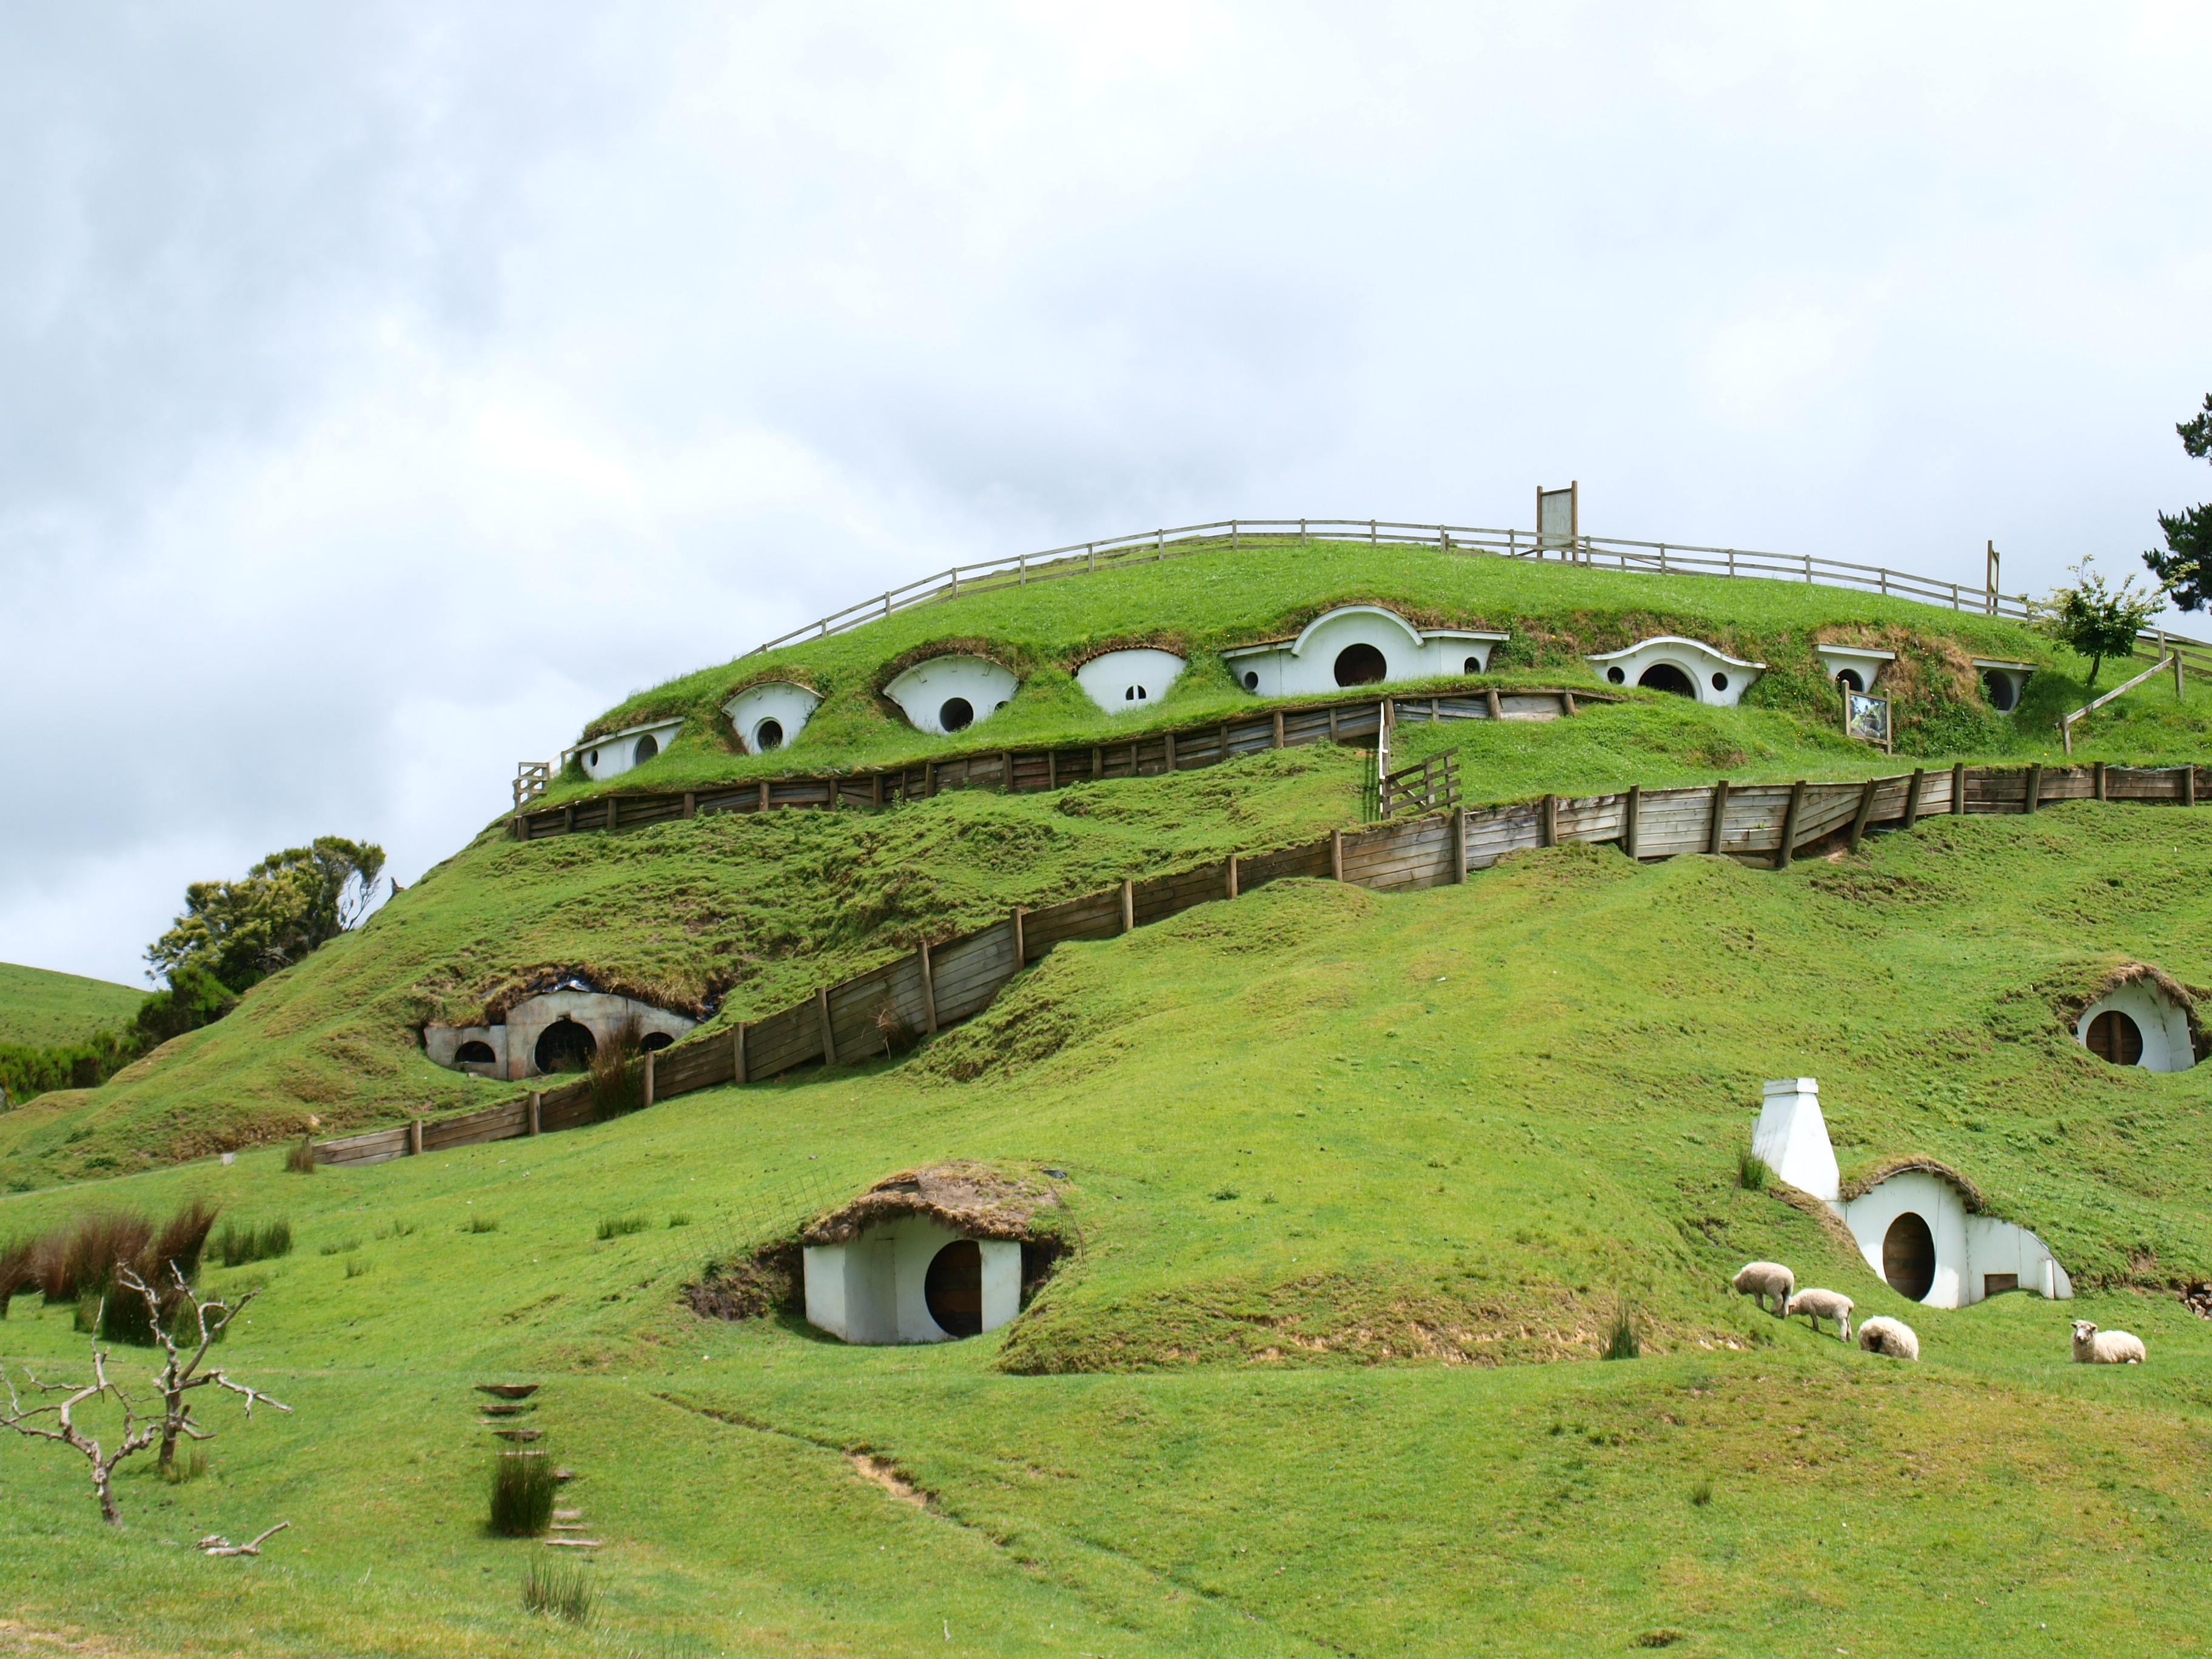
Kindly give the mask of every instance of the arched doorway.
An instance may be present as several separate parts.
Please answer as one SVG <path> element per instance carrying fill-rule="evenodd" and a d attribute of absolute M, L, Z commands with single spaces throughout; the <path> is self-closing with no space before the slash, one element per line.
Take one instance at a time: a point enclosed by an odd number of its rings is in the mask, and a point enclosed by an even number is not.
<path fill-rule="evenodd" d="M 2144 1040 L 2140 1028 L 2130 1016 L 2117 1009 L 2107 1009 L 2092 1019 L 2086 1035 L 2086 1046 L 2098 1057 L 2115 1065 L 2135 1066 L 2142 1061 Z"/>
<path fill-rule="evenodd" d="M 1695 699 L 1696 689 L 1689 676 L 1673 664 L 1662 662 L 1654 664 L 1642 672 L 1638 682 L 1639 687 Z"/>
<path fill-rule="evenodd" d="M 672 1046 L 674 1040 L 667 1032 L 655 1031 L 645 1035 L 639 1043 L 639 1052 L 643 1053 L 652 1053 Z"/>
<path fill-rule="evenodd" d="M 497 1059 L 495 1052 L 489 1043 L 480 1040 L 471 1040 L 461 1044 L 455 1054 L 456 1064 L 494 1064 Z"/>
<path fill-rule="evenodd" d="M 2010 677 L 1996 670 L 1987 670 L 1983 673 L 1982 679 L 1986 697 L 1992 708 L 2000 712 L 2010 712 L 2016 702 L 2013 682 Z"/>
<path fill-rule="evenodd" d="M 1387 676 L 1387 662 L 1382 652 L 1376 647 L 1362 642 L 1348 646 L 1336 656 L 1334 671 L 1335 681 L 1340 686 L 1380 684 Z"/>
<path fill-rule="evenodd" d="M 641 764 L 658 755 L 659 745 L 655 737 L 649 733 L 638 738 L 635 746 L 634 764 Z"/>
<path fill-rule="evenodd" d="M 1840 686 L 1850 692 L 1863 693 L 1865 688 L 1859 672 L 1854 669 L 1845 668 L 1838 672 L 1835 678 Z"/>
<path fill-rule="evenodd" d="M 1883 1275 L 1893 1290 L 1914 1301 L 1924 1300 L 1933 1286 L 1936 1269 L 1936 1250 L 1932 1234 L 1925 1220 L 1915 1212 L 1906 1211 L 1897 1216 L 1885 1233 L 1882 1251 Z"/>
<path fill-rule="evenodd" d="M 945 701 L 939 709 L 939 725 L 945 732 L 956 732 L 971 725 L 975 717 L 972 704 L 964 697 L 955 696 Z"/>
<path fill-rule="evenodd" d="M 925 1301 L 932 1319 L 951 1337 L 964 1337 L 980 1334 L 982 1327 L 981 1253 L 975 1241 L 961 1239 L 942 1248 L 932 1260 L 925 1275 Z"/>
<path fill-rule="evenodd" d="M 571 1018 L 564 1018 L 548 1026 L 540 1036 L 533 1053 L 537 1066 L 543 1073 L 580 1072 L 588 1068 L 596 1052 L 596 1042 L 588 1028 Z"/>

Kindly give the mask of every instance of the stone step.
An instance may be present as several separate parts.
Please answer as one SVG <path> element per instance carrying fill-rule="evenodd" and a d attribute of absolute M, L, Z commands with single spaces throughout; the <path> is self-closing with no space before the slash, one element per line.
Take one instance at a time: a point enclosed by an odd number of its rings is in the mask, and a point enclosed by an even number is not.
<path fill-rule="evenodd" d="M 548 1547 L 588 1547 L 594 1548 L 603 1547 L 599 1540 L 563 1537 L 550 1537 L 540 1540 Z"/>

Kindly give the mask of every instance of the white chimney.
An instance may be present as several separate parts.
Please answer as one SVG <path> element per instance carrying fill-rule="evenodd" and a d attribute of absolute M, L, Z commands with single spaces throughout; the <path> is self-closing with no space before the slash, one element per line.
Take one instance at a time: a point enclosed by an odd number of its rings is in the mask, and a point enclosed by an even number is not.
<path fill-rule="evenodd" d="M 1780 1179 L 1832 1204 L 1839 1197 L 1839 1171 L 1819 1103 L 1819 1085 L 1814 1078 L 1771 1079 L 1763 1084 L 1764 1102 L 1753 1143 L 1753 1150 Z"/>

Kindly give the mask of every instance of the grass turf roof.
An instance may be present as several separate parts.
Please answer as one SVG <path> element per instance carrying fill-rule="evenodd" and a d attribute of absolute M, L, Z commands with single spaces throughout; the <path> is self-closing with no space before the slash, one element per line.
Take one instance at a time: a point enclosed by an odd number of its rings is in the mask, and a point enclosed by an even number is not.
<path fill-rule="evenodd" d="M 79 1042 L 101 1029 L 118 1028 L 129 1023 L 147 994 L 143 989 L 56 971 L 0 962 L 0 1042 L 45 1047 Z"/>
<path fill-rule="evenodd" d="M 2202 1273 L 2212 1231 L 2201 1121 L 2209 1073 L 2157 1076 L 2100 1066 L 2057 1030 L 2056 1001 L 2130 955 L 2203 981 L 2212 822 L 2169 811 L 2071 804 L 2020 819 L 1945 820 L 1777 875 L 1696 858 L 1642 869 L 1587 848 L 1522 856 L 1460 888 L 1392 896 L 1292 883 L 1047 960 L 998 1011 L 908 1060 L 685 1097 L 616 1125 L 299 1179 L 276 1153 L 0 1201 L 0 1233 L 29 1229 L 93 1202 L 164 1209 L 193 1191 L 299 1229 L 295 1255 L 216 1277 L 268 1286 L 225 1358 L 299 1408 L 295 1418 L 222 1419 L 213 1478 L 176 1488 L 127 1476 L 124 1536 L 99 1528 L 73 1465 L 9 1442 L 0 1553 L 21 1561 L 11 1618 L 150 1644 L 273 1652 L 860 1651 L 1035 1652 L 1607 1651 L 1670 1631 L 1690 1652 L 1857 1650 L 1875 1603 L 1899 1651 L 2026 1645 L 2043 1626 L 2131 1648 L 2194 1639 L 2212 1524 L 2203 1475 L 2212 1325 L 2101 1277 Z M 1062 1170 L 1083 1250 L 1014 1327 L 937 1350 L 843 1348 L 787 1321 L 695 1322 L 677 1293 L 699 1270 L 912 1163 L 962 1156 Z M 1905 1305 L 1806 1216 L 1735 1182 L 1762 1076 L 1816 1073 L 1847 1170 L 1917 1149 L 1966 1168 L 2000 1213 L 2038 1227 L 2091 1292 L 2069 1305 L 2014 1295 L 1948 1313 Z M 544 1379 L 539 1413 L 599 1537 L 602 1628 L 578 1635 L 526 1620 L 513 1605 L 522 1546 L 483 1537 L 474 1381 Z M 1755 1315 L 1725 1279 L 1751 1256 L 1774 1256 L 1919 1330 L 1923 1364 L 1887 1363 Z M 295 1517 L 277 1597 L 157 1542 L 218 1529 L 245 1536 L 280 1514 Z M 1583 1352 L 1623 1289 L 1644 1311 L 1648 1358 L 1632 1364 L 1480 1364 Z M 82 1349 L 66 1315 L 16 1307 L 0 1346 L 57 1372 Z M 2077 1314 L 2146 1336 L 2148 1368 L 2074 1367 L 2064 1327 Z M 927 1509 L 896 1501 L 854 1468 L 865 1453 L 933 1497 Z M 650 1231 L 597 1241 L 594 1218 L 643 1213 Z"/>

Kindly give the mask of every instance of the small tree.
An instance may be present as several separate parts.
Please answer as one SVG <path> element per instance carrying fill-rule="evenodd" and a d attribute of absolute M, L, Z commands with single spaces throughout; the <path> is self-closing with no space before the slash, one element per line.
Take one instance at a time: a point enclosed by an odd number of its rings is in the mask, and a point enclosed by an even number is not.
<path fill-rule="evenodd" d="M 2197 611 L 2212 599 L 2212 504 L 2201 504 L 2172 514 L 2160 513 L 2157 517 L 2167 544 L 2166 552 L 2147 551 L 2142 556 L 2182 611 Z M 2186 453 L 2197 459 L 2212 459 L 2212 394 L 2206 395 L 2203 409 L 2192 419 L 2176 425 Z"/>
<path fill-rule="evenodd" d="M 8 1407 L 0 1415 L 0 1425 L 22 1435 L 68 1445 L 87 1459 L 103 1522 L 121 1524 L 112 1491 L 113 1471 L 125 1460 L 158 1442 L 161 1467 L 170 1466 L 179 1438 L 207 1439 L 213 1434 L 191 1419 L 191 1395 L 210 1385 L 242 1396 L 247 1417 L 257 1401 L 289 1413 L 292 1408 L 216 1370 L 204 1368 L 208 1351 L 235 1315 L 253 1298 L 251 1291 L 234 1305 L 198 1296 L 172 1263 L 174 1288 L 165 1297 L 127 1266 L 117 1269 L 114 1291 L 143 1297 L 165 1358 L 155 1378 L 159 1409 L 148 1412 L 106 1373 L 108 1353 L 94 1342 L 91 1380 L 82 1383 L 45 1383 L 25 1368 L 27 1385 L 34 1396 L 61 1396 L 27 1406 L 13 1379 L 0 1369 L 8 1393 Z M 123 1422 L 112 1449 L 85 1431 L 76 1418 L 80 1408 L 106 1400 L 122 1412 Z M 180 1344 L 171 1327 L 183 1327 L 182 1310 L 189 1306 L 193 1315 L 191 1331 Z"/>
<path fill-rule="evenodd" d="M 2105 656 L 2124 657 L 2132 653 L 2145 623 L 2163 606 L 2165 597 L 2160 590 L 2136 591 L 2136 578 L 2130 576 L 2115 589 L 2091 569 L 2091 560 L 2073 567 L 2074 585 L 2055 588 L 2044 600 L 2029 602 L 2031 613 L 2043 632 L 2092 661 L 2087 686 L 2094 689 Z"/>
<path fill-rule="evenodd" d="M 310 846 L 276 852 L 255 864 L 240 881 L 194 882 L 187 885 L 185 911 L 146 953 L 155 971 L 167 976 L 184 965 L 204 969 L 232 992 L 242 993 L 263 977 L 290 965 L 366 919 L 381 884 L 385 854 L 380 846 L 322 836 Z"/>

